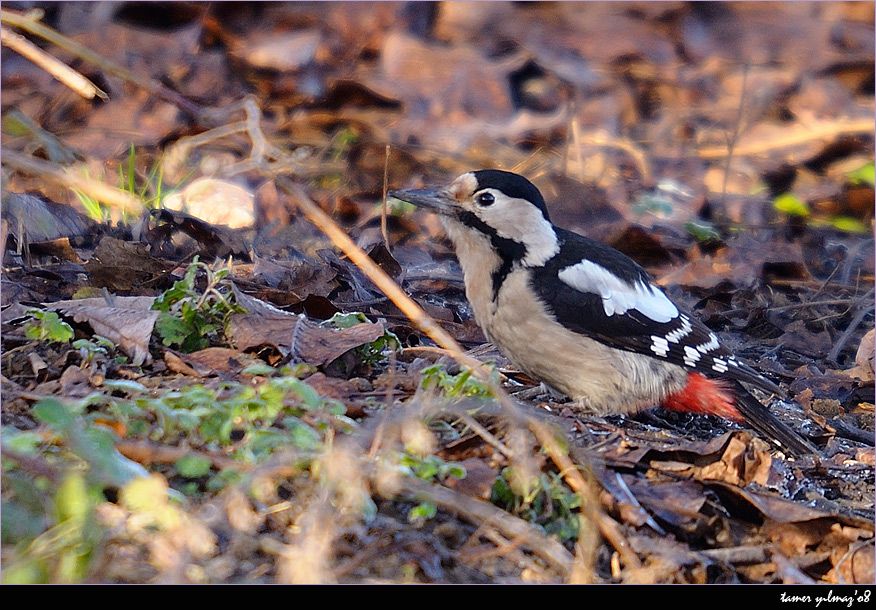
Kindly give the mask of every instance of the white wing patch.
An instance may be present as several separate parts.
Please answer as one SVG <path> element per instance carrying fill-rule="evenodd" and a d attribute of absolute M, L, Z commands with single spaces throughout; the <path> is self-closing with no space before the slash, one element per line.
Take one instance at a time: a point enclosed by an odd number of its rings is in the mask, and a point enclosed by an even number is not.
<path fill-rule="evenodd" d="M 651 337 L 653 344 L 652 342 L 651 350 L 655 352 L 658 356 L 665 357 L 667 356 L 670 349 L 668 341 L 664 338 L 652 335 Z"/>
<path fill-rule="evenodd" d="M 689 346 L 684 346 L 684 361 L 685 365 L 691 367 L 695 367 L 702 355 L 698 350 Z"/>
<path fill-rule="evenodd" d="M 629 283 L 621 279 L 603 267 L 590 261 L 586 260 L 562 269 L 558 274 L 559 280 L 580 291 L 594 293 L 601 296 L 605 313 L 608 316 L 625 314 L 629 310 L 634 309 L 644 314 L 654 321 L 661 323 L 668 322 L 678 316 L 678 309 L 660 290 L 642 282 Z M 651 349 L 656 352 L 662 345 L 655 342 Z M 690 331 L 690 325 L 688 321 L 688 329 L 684 334 Z"/>

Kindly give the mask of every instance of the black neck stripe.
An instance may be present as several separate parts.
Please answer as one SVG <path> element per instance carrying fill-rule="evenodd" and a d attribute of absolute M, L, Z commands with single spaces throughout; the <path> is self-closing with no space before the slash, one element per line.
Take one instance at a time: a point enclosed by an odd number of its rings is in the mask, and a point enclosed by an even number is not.
<path fill-rule="evenodd" d="M 485 223 L 473 213 L 467 211 L 460 214 L 459 219 L 463 224 L 480 232 L 489 237 L 492 245 L 500 257 L 501 263 L 498 268 L 493 271 L 491 276 L 493 293 L 493 301 L 497 298 L 499 290 L 506 277 L 511 271 L 515 263 L 526 257 L 526 248 L 525 244 L 500 236 L 495 229 Z"/>

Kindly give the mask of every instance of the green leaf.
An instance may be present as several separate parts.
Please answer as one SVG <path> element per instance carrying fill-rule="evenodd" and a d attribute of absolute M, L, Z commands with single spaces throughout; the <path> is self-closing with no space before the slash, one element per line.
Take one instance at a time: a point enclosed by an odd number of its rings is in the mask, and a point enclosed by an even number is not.
<path fill-rule="evenodd" d="M 42 442 L 42 439 L 38 433 L 30 431 L 20 431 L 5 425 L 2 429 L 2 447 L 24 455 L 34 455 Z"/>
<path fill-rule="evenodd" d="M 458 463 L 447 463 L 447 475 L 457 479 L 464 479 L 467 474 L 465 467 Z"/>
<path fill-rule="evenodd" d="M 773 202 L 773 206 L 775 210 L 789 215 L 803 217 L 808 217 L 811 213 L 807 203 L 801 200 L 795 195 L 791 193 L 785 193 L 776 197 Z"/>
<path fill-rule="evenodd" d="M 428 520 L 434 518 L 437 513 L 437 506 L 430 502 L 422 502 L 410 510 L 408 514 L 408 520 L 411 522 L 415 522 Z"/>
<path fill-rule="evenodd" d="M 241 371 L 241 374 L 253 376 L 271 376 L 277 373 L 277 369 L 263 362 L 257 362 L 248 366 Z"/>
<path fill-rule="evenodd" d="M 211 471 L 212 465 L 211 460 L 203 456 L 193 454 L 189 454 L 179 459 L 175 464 L 175 468 L 180 475 L 187 478 L 199 478 L 206 475 Z"/>
<path fill-rule="evenodd" d="M 132 380 L 120 380 L 105 380 L 103 384 L 104 387 L 112 391 L 118 391 L 129 395 L 133 395 L 145 393 L 149 391 L 144 385 Z"/>
<path fill-rule="evenodd" d="M 690 235 L 698 242 L 703 243 L 716 241 L 720 240 L 720 234 L 711 223 L 704 221 L 690 221 L 685 224 L 685 228 Z"/>
<path fill-rule="evenodd" d="M 59 400 L 52 398 L 47 398 L 40 401 L 33 407 L 32 412 L 35 417 L 43 423 L 58 431 L 63 431 L 67 429 L 72 425 L 76 418 L 76 414 L 72 410 Z"/>
<path fill-rule="evenodd" d="M 850 233 L 856 233 L 860 234 L 869 233 L 868 227 L 862 222 L 854 217 L 844 216 L 837 216 L 830 219 L 830 224 L 835 228 L 842 231 Z"/>
<path fill-rule="evenodd" d="M 29 312 L 33 319 L 28 322 L 25 328 L 25 334 L 27 338 L 32 340 L 53 342 L 60 343 L 68 343 L 73 339 L 74 333 L 72 327 L 61 319 L 56 312 L 49 311 L 45 311 L 34 309 Z"/>
<path fill-rule="evenodd" d="M 334 314 L 327 322 L 325 323 L 339 329 L 343 329 L 352 327 L 362 323 L 368 322 L 368 320 L 364 313 L 359 312 L 343 313 L 339 313 Z"/>
<path fill-rule="evenodd" d="M 3 501 L 0 510 L 0 532 L 2 532 L 2 543 L 7 544 L 14 544 L 24 540 L 31 540 L 41 534 L 47 526 L 45 516 L 31 511 L 21 504 L 13 501 Z"/>
<path fill-rule="evenodd" d="M 54 499 L 57 522 L 62 522 L 69 519 L 83 521 L 91 510 L 92 504 L 87 486 L 84 478 L 81 474 L 74 472 L 66 477 L 59 487 Z"/>
<path fill-rule="evenodd" d="M 874 163 L 872 161 L 847 174 L 847 179 L 853 184 L 866 184 L 872 187 L 876 185 L 876 169 L 874 169 Z"/>

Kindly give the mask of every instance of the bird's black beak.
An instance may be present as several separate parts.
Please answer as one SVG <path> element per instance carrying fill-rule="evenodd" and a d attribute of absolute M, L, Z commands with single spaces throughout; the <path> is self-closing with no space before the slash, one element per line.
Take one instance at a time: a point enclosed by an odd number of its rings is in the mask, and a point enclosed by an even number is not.
<path fill-rule="evenodd" d="M 407 189 L 392 191 L 388 194 L 393 198 L 410 203 L 427 210 L 440 215 L 450 216 L 456 214 L 458 206 L 456 199 L 446 191 L 442 189 Z"/>

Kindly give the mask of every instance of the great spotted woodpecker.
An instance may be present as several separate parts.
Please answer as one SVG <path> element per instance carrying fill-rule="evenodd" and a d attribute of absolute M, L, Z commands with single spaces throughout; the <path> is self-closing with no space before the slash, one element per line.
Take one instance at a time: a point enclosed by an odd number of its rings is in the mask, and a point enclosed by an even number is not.
<path fill-rule="evenodd" d="M 438 213 L 462 266 L 467 296 L 483 333 L 525 372 L 571 397 L 580 408 L 598 414 L 629 413 L 657 405 L 673 410 L 715 415 L 739 422 L 744 421 L 787 451 L 799 454 L 814 453 L 815 448 L 782 422 L 743 387 L 742 382 L 772 393 L 780 393 L 780 388 L 734 356 L 704 324 L 674 304 L 639 265 L 616 249 L 553 225 L 541 193 L 528 179 L 510 172 L 489 169 L 465 173 L 445 188 L 393 191 L 392 197 Z"/>

